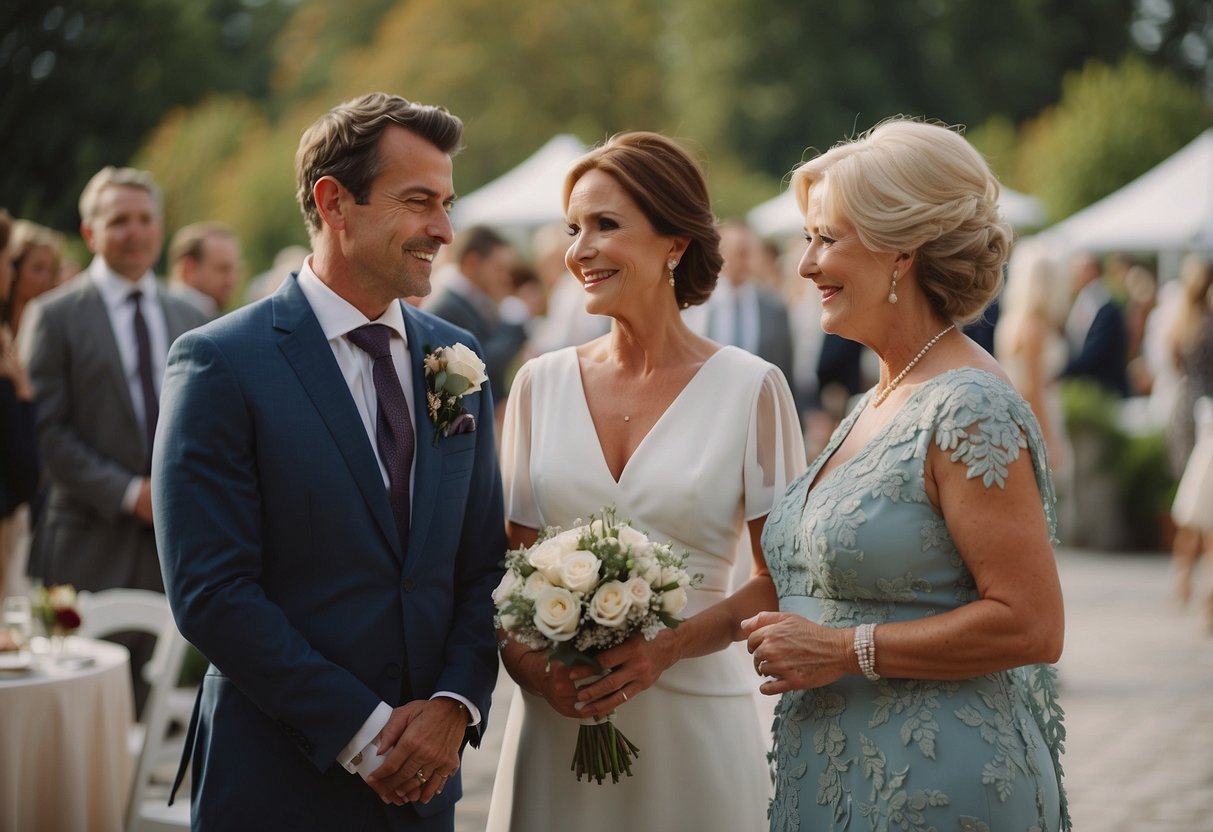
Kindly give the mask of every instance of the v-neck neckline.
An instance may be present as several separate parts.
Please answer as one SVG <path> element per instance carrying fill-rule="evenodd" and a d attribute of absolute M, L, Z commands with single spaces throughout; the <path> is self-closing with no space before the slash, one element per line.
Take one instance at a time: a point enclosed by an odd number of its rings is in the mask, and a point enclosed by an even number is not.
<path fill-rule="evenodd" d="M 645 448 L 651 436 L 656 432 L 669 414 L 685 396 L 687 392 L 705 372 L 710 364 L 729 347 L 724 346 L 707 357 L 653 424 L 629 456 L 620 470 L 619 476 L 615 477 L 606 458 L 606 454 L 589 406 L 584 379 L 581 372 L 580 360 L 575 349 L 570 350 L 573 367 L 581 395 L 582 412 L 594 437 L 598 452 L 598 457 L 607 475 L 615 485 L 621 484 L 633 461 Z"/>
<path fill-rule="evenodd" d="M 909 395 L 893 416 L 863 445 L 850 457 L 818 480 L 818 475 L 845 441 L 874 394 L 871 390 L 847 417 L 821 455 L 821 464 L 809 469 L 804 500 L 806 504 L 812 491 L 819 488 L 873 449 L 885 436 L 903 413 L 915 400 L 923 390 L 932 387 L 937 381 L 953 374 L 967 370 L 971 370 L 993 376 L 991 372 L 978 367 L 962 366 L 945 370 L 913 386 Z M 845 426 L 845 431 L 840 429 Z"/>

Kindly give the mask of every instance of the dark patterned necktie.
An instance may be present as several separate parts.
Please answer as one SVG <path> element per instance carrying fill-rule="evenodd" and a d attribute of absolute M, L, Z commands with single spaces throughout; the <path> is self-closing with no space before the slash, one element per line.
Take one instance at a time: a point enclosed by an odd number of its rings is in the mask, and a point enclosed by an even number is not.
<path fill-rule="evenodd" d="M 373 358 L 373 379 L 378 400 L 376 418 L 376 440 L 380 455 L 389 475 L 389 498 L 397 525 L 402 551 L 407 554 L 410 522 L 410 473 L 414 455 L 415 439 L 407 402 L 391 356 L 390 346 L 391 328 L 380 324 L 367 324 L 347 333 L 349 340 Z"/>
<path fill-rule="evenodd" d="M 151 453 L 158 415 L 158 399 L 153 378 L 151 349 L 149 333 L 141 306 L 142 291 L 136 290 L 130 293 L 128 299 L 134 306 L 133 326 L 137 349 L 137 366 L 144 408 L 144 424 L 148 466 L 150 466 Z"/>

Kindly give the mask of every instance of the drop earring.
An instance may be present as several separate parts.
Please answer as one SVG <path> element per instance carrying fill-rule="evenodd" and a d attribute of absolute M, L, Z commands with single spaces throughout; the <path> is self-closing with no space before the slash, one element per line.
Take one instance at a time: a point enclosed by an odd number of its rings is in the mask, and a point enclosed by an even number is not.
<path fill-rule="evenodd" d="M 895 305 L 898 301 L 898 297 L 896 293 L 896 285 L 898 277 L 898 269 L 893 270 L 890 291 L 888 297 L 888 302 Z"/>
<path fill-rule="evenodd" d="M 678 264 L 677 260 L 672 259 L 666 262 L 669 274 L 668 280 L 671 286 L 675 286 L 675 281 L 674 270 Z"/>

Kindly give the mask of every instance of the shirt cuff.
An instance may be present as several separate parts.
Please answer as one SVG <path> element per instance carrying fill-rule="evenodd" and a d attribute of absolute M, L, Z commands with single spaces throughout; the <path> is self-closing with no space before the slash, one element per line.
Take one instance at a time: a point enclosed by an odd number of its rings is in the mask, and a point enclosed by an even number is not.
<path fill-rule="evenodd" d="M 351 773 L 359 774 L 364 779 L 379 766 L 382 758 L 377 754 L 374 745 L 375 739 L 391 717 L 393 710 L 387 703 L 380 702 L 358 731 L 337 756 L 336 761 Z"/>
<path fill-rule="evenodd" d="M 456 693 L 448 691 L 439 691 L 429 698 L 433 699 L 440 697 L 444 697 L 451 698 L 461 703 L 467 708 L 469 716 L 468 727 L 474 727 L 480 724 L 481 716 L 477 707 L 464 697 Z"/>
<path fill-rule="evenodd" d="M 129 483 L 123 495 L 120 507 L 123 512 L 133 516 L 143 481 L 143 477 L 134 477 Z"/>

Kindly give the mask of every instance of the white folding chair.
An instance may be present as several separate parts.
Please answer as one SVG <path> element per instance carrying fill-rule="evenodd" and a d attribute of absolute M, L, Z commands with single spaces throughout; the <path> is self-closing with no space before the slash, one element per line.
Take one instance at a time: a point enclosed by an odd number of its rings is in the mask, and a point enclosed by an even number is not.
<path fill-rule="evenodd" d="M 135 770 L 127 807 L 127 830 L 145 832 L 186 829 L 189 825 L 188 795 L 178 800 L 172 808 L 167 806 L 167 787 L 163 797 L 153 798 L 148 794 L 157 766 L 176 763 L 181 749 L 181 739 L 169 741 L 166 735 L 173 717 L 188 719 L 189 712 L 179 713 L 185 700 L 193 701 L 177 686 L 188 644 L 177 630 L 165 594 L 144 590 L 114 589 L 91 593 L 80 593 L 81 635 L 96 637 L 131 631 L 151 633 L 157 638 L 152 654 L 142 672 L 150 688 L 142 716 L 143 723 L 133 731 L 131 741 Z"/>

